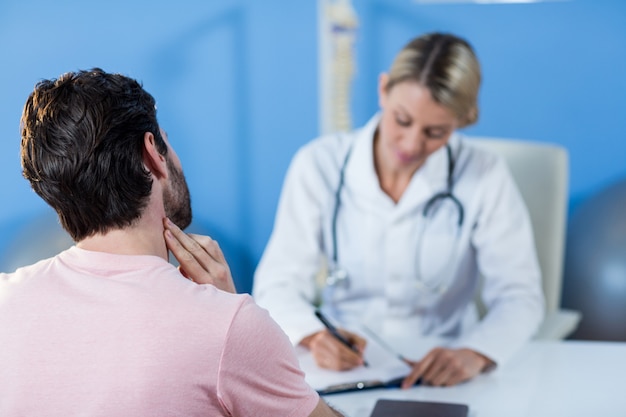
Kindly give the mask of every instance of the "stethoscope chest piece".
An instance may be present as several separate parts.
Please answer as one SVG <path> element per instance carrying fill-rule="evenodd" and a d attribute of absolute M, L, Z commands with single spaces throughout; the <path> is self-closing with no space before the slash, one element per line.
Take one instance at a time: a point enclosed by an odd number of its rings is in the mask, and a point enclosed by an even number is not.
<path fill-rule="evenodd" d="M 347 285 L 348 279 L 348 275 L 346 270 L 340 267 L 333 267 L 328 275 L 326 279 L 326 285 L 330 287 L 334 287 Z"/>

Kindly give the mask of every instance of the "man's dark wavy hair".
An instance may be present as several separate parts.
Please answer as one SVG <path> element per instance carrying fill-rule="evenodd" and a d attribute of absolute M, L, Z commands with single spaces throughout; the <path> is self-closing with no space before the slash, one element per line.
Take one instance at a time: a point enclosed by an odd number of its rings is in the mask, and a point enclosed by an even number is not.
<path fill-rule="evenodd" d="M 160 133 L 156 115 L 155 99 L 137 81 L 122 75 L 107 73 L 98 68 L 63 74 L 57 79 L 39 81 L 26 101 L 21 120 L 21 160 L 24 177 L 29 180 L 33 190 L 55 209 L 63 226 L 76 242 L 92 235 L 130 226 L 140 217 L 151 193 L 152 179 L 142 160 L 145 133 L 150 132 L 154 135 L 158 152 L 167 156 L 167 146 Z"/>

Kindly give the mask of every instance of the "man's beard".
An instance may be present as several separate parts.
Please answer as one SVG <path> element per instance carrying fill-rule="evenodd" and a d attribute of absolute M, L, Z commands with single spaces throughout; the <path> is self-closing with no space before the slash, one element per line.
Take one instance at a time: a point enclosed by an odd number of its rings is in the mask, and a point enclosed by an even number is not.
<path fill-rule="evenodd" d="M 187 183 L 182 170 L 174 166 L 169 159 L 167 165 L 170 176 L 169 187 L 165 188 L 163 192 L 163 198 L 165 213 L 168 218 L 182 230 L 189 226 L 192 220 L 192 215 L 190 195 Z"/>

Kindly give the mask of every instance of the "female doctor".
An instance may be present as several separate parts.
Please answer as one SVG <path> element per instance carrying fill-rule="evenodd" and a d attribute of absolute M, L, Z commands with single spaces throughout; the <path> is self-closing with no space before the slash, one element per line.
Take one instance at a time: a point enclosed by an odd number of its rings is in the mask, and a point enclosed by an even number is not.
<path fill-rule="evenodd" d="M 471 46 L 464 40 L 449 34 L 432 33 L 413 39 L 397 55 L 388 73 L 379 76 L 379 112 L 366 125 L 354 132 L 321 137 L 304 146 L 295 156 L 286 175 L 272 234 L 255 274 L 253 296 L 282 327 L 293 342 L 309 348 L 319 366 L 342 371 L 363 364 L 362 352 L 366 342 L 362 332 L 343 330 L 366 328 L 383 338 L 398 334 L 439 337 L 451 341 L 430 351 L 418 361 L 410 362 L 412 370 L 402 384 L 406 389 L 420 378 L 425 383 L 438 386 L 454 385 L 506 361 L 534 333 L 544 314 L 539 270 L 528 213 L 503 159 L 477 148 L 455 131 L 476 122 L 478 113 L 477 99 L 481 77 L 479 64 Z M 356 353 L 338 342 L 314 316 L 314 309 L 319 305 L 341 325 L 343 334 L 355 346 Z M 483 278 L 481 297 L 488 311 L 479 322 L 474 301 L 481 274 Z M 326 261 L 327 273 L 319 279 L 320 263 Z"/>

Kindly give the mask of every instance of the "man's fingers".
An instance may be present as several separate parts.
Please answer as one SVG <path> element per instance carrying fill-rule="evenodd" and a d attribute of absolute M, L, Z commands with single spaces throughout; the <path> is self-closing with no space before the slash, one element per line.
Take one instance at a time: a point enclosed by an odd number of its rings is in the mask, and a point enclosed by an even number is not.
<path fill-rule="evenodd" d="M 168 219 L 164 219 L 164 225 L 165 229 L 164 233 L 166 245 L 180 264 L 181 273 L 187 278 L 199 284 L 211 284 L 223 290 L 235 293 L 236 291 L 229 267 L 221 250 L 216 242 L 208 236 L 196 235 L 189 235 L 185 233 Z"/>
<path fill-rule="evenodd" d="M 184 247 L 179 241 L 169 229 L 165 231 L 165 239 L 167 247 L 178 261 L 180 265 L 181 274 L 187 278 L 198 276 L 204 272 L 206 272 L 203 266 L 198 261 L 194 254 Z"/>
<path fill-rule="evenodd" d="M 191 252 L 192 252 L 191 247 L 198 244 L 185 233 L 175 224 L 168 218 L 165 218 L 164 223 L 165 228 L 171 232 L 173 236 L 179 243 L 182 247 Z"/>
<path fill-rule="evenodd" d="M 206 269 L 210 267 L 207 261 L 211 260 L 210 252 L 204 247 L 210 247 L 213 240 L 209 236 L 193 235 L 189 235 L 185 233 L 177 226 L 166 217 L 164 225 L 166 229 L 171 235 L 166 241 L 168 248 L 181 263 L 184 261 L 192 263 L 198 263 L 201 268 Z"/>
<path fill-rule="evenodd" d="M 186 278 L 190 279 L 190 277 L 183 267 L 181 266 L 179 266 L 178 269 L 181 274 Z"/>
<path fill-rule="evenodd" d="M 167 248 L 168 248 L 179 262 L 188 261 L 193 260 L 193 256 L 181 243 L 170 229 L 166 229 L 164 235 Z"/>
<path fill-rule="evenodd" d="M 221 249 L 217 241 L 207 236 L 203 235 L 191 234 L 187 235 L 203 247 L 206 252 L 210 254 L 212 258 L 219 262 L 226 262 L 225 258 Z"/>
<path fill-rule="evenodd" d="M 199 259 L 199 260 L 212 276 L 219 280 L 225 280 L 230 278 L 230 272 L 228 265 L 221 249 L 217 241 L 207 236 L 192 234 L 187 235 L 193 240 L 197 242 L 197 246 L 202 249 L 194 253 Z M 204 253 L 210 256 L 202 256 L 201 251 Z"/>

